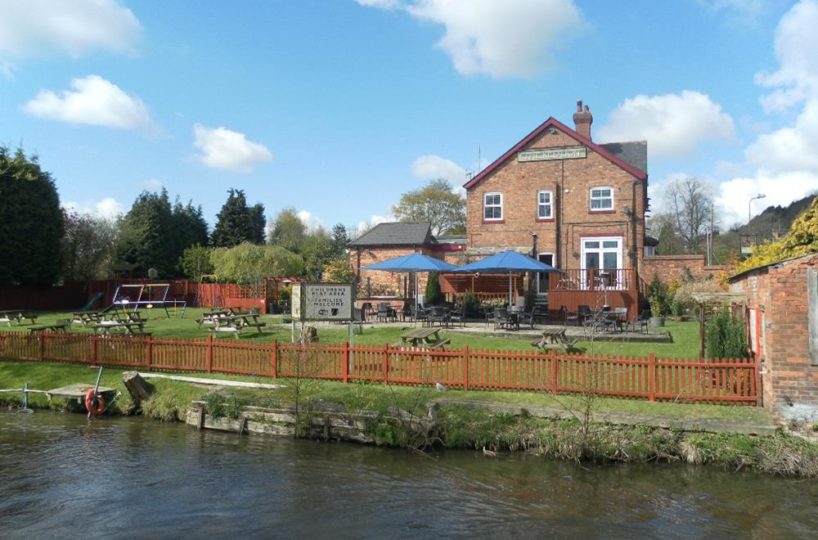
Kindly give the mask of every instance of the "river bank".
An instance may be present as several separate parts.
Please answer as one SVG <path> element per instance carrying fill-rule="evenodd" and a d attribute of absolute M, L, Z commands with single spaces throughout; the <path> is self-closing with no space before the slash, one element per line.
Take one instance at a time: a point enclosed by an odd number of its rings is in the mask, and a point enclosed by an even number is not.
<path fill-rule="evenodd" d="M 760 435 L 729 429 L 730 425 L 770 425 L 757 408 L 674 404 L 654 404 L 605 399 L 592 396 L 566 397 L 546 394 L 438 392 L 432 387 L 403 387 L 375 384 L 343 384 L 309 380 L 286 380 L 280 390 L 258 390 L 215 388 L 167 380 L 152 380 L 153 397 L 142 404 L 141 411 L 146 417 L 163 421 L 189 421 L 190 411 L 201 415 L 199 426 L 221 424 L 238 427 L 235 431 L 252 433 L 251 422 L 270 427 L 256 431 L 330 440 L 348 440 L 370 444 L 424 450 L 434 448 L 485 449 L 485 453 L 524 452 L 546 458 L 595 463 L 630 463 L 675 462 L 718 465 L 728 470 L 751 470 L 792 477 L 818 478 L 818 446 L 780 431 L 757 430 Z M 76 366 L 4 362 L 0 364 L 0 386 L 40 388 L 93 379 L 90 369 Z M 125 388 L 120 371 L 106 370 L 101 383 L 119 390 L 121 394 L 110 406 L 108 414 L 130 414 L 135 407 Z M 48 401 L 33 394 L 29 406 L 69 409 L 74 406 L 61 400 Z M 14 407 L 20 404 L 20 395 L 1 394 L 0 402 Z M 706 426 L 715 422 L 727 428 L 718 433 Z M 269 414 L 278 415 L 278 421 L 269 420 Z"/>

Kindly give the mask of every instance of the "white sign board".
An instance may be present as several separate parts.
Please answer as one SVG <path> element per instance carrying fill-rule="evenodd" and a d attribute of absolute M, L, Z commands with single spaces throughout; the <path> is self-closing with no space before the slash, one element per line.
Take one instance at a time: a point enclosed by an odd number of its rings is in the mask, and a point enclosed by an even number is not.
<path fill-rule="evenodd" d="M 292 300 L 292 312 L 293 318 L 308 321 L 347 321 L 353 319 L 353 311 L 354 305 L 353 288 L 352 284 L 313 284 L 303 283 L 293 287 Z"/>
<path fill-rule="evenodd" d="M 581 146 L 569 147 L 525 150 L 518 153 L 518 162 L 547 161 L 552 160 L 577 159 L 586 158 L 587 152 L 586 147 Z"/>

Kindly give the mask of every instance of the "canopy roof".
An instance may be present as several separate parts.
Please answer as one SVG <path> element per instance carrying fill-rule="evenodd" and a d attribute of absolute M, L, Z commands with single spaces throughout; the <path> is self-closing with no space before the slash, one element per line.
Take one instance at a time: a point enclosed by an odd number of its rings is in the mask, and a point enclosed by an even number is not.
<path fill-rule="evenodd" d="M 536 260 L 530 257 L 511 250 L 507 250 L 474 262 L 464 266 L 459 269 L 460 272 L 495 272 L 499 273 L 514 272 L 540 272 L 547 273 L 560 271 L 551 266 Z"/>

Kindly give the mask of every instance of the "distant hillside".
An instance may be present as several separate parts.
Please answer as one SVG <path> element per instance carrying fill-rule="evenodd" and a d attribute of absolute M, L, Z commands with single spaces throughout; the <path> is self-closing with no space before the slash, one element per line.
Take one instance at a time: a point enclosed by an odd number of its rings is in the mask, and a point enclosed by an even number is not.
<path fill-rule="evenodd" d="M 752 234 L 764 239 L 779 237 L 786 235 L 796 217 L 809 207 L 816 194 L 813 194 L 792 203 L 786 207 L 776 206 L 769 206 L 763 212 L 756 216 L 747 224 L 740 227 L 735 231 L 741 234 Z"/>

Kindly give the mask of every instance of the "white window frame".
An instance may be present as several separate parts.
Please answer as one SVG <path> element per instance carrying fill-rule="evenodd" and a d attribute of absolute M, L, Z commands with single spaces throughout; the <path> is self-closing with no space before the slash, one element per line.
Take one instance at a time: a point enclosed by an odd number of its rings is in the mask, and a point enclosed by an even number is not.
<path fill-rule="evenodd" d="M 483 206 L 482 213 L 483 221 L 501 221 L 504 219 L 503 194 L 499 192 L 489 192 L 483 194 Z M 486 208 L 499 208 L 500 212 L 500 217 L 486 217 Z M 489 205 L 487 202 L 487 198 L 490 197 L 499 196 L 499 204 L 495 204 L 493 203 Z"/>
<path fill-rule="evenodd" d="M 623 251 L 624 239 L 622 236 L 586 237 L 581 237 L 581 281 L 583 288 L 587 287 L 587 279 L 586 256 L 587 252 L 598 252 L 600 264 L 604 264 L 604 253 L 616 253 L 617 257 L 617 263 L 615 271 L 623 268 Z M 612 285 L 606 288 L 610 290 L 624 289 L 625 284 L 622 280 L 621 272 L 617 272 L 617 279 Z M 599 248 L 586 248 L 586 242 L 599 242 Z M 604 242 L 613 242 L 617 242 L 617 247 L 604 247 Z"/>
<path fill-rule="evenodd" d="M 614 188 L 609 186 L 596 186 L 589 189 L 589 211 L 594 212 L 609 212 L 614 210 Z M 610 199 L 610 207 L 593 208 L 594 201 L 604 201 Z M 608 197 L 599 196 L 595 197 L 593 194 L 595 190 L 603 190 L 605 189 L 609 190 L 610 194 Z"/>
<path fill-rule="evenodd" d="M 554 218 L 553 209 L 553 192 L 550 190 L 540 190 L 537 194 L 537 220 L 546 220 Z M 542 194 L 548 194 L 548 203 L 542 201 Z M 541 209 L 547 209 L 547 215 L 542 215 Z"/>

